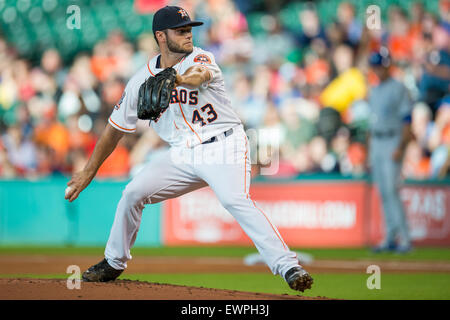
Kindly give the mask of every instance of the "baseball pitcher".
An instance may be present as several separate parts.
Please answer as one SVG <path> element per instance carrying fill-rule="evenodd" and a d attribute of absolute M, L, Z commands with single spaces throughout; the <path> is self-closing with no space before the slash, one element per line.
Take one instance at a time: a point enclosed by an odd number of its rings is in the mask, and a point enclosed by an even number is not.
<path fill-rule="evenodd" d="M 251 166 L 249 144 L 241 122 L 233 110 L 226 93 L 222 73 L 211 53 L 193 46 L 191 29 L 204 23 L 197 21 L 192 21 L 185 10 L 176 6 L 166 6 L 156 12 L 153 18 L 153 32 L 161 52 L 139 70 L 128 82 L 121 100 L 115 107 L 93 153 L 83 171 L 75 174 L 69 182 L 65 198 L 73 202 L 83 189 L 87 187 L 104 161 L 112 152 L 123 135 L 135 131 L 138 119 L 147 120 L 161 138 L 169 143 L 170 148 L 164 156 L 148 164 L 127 185 L 117 206 L 114 221 L 104 253 L 105 259 L 88 269 L 82 276 L 84 281 L 110 281 L 116 279 L 127 266 L 127 261 L 131 259 L 130 250 L 134 243 L 140 226 L 142 211 L 145 205 L 161 202 L 209 185 L 225 209 L 229 211 L 252 240 L 272 272 L 282 276 L 292 289 L 300 291 L 311 288 L 313 279 L 299 264 L 296 254 L 289 249 L 277 229 L 249 195 Z"/>

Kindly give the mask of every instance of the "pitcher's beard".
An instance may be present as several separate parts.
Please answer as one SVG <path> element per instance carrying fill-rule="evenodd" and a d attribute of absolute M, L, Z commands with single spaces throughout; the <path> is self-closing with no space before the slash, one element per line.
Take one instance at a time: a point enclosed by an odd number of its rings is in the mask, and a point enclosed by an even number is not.
<path fill-rule="evenodd" d="M 181 46 L 174 42 L 169 39 L 168 38 L 167 44 L 168 48 L 171 52 L 178 53 L 188 54 L 192 53 L 193 49 L 194 48 L 188 49 L 183 49 Z"/>

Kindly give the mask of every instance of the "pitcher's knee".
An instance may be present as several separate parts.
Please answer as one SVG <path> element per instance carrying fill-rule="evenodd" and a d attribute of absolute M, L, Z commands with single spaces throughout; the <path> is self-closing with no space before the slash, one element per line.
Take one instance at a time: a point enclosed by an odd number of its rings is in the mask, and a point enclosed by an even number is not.
<path fill-rule="evenodd" d="M 133 207 L 142 203 L 144 199 L 144 198 L 140 192 L 134 188 L 130 187 L 127 186 L 123 192 L 122 195 L 121 201 L 126 202 L 124 203 L 128 206 Z"/>
<path fill-rule="evenodd" d="M 228 211 L 232 211 L 237 208 L 247 205 L 247 201 L 251 200 L 247 199 L 245 195 L 234 195 L 232 196 L 226 197 L 222 197 L 219 199 L 223 207 Z"/>

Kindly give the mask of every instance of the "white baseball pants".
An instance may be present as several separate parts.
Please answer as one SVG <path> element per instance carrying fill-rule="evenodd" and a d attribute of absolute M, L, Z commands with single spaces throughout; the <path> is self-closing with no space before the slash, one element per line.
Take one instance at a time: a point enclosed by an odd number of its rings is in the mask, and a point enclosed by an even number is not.
<path fill-rule="evenodd" d="M 134 243 L 140 226 L 142 212 L 144 205 L 155 203 L 180 196 L 184 194 L 209 185 L 216 195 L 223 206 L 237 221 L 253 242 L 266 263 L 274 274 L 284 275 L 291 268 L 299 265 L 296 254 L 289 250 L 278 231 L 265 214 L 249 196 L 251 167 L 248 140 L 243 129 L 241 125 L 233 127 L 233 133 L 227 137 L 222 134 L 216 142 L 198 145 L 193 148 L 181 148 L 173 147 L 163 156 L 158 160 L 147 165 L 129 182 L 124 191 L 117 207 L 114 221 L 105 250 L 105 256 L 110 265 L 116 269 L 126 269 L 127 261 L 131 259 L 130 250 Z"/>

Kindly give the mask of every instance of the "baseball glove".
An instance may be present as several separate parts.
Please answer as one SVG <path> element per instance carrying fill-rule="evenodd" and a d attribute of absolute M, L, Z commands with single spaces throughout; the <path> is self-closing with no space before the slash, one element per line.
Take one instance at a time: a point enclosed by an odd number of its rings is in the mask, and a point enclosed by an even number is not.
<path fill-rule="evenodd" d="M 153 77 L 148 78 L 140 87 L 138 95 L 137 111 L 139 119 L 146 120 L 154 120 L 158 118 L 163 111 L 169 107 L 171 93 L 175 86 L 176 70 L 171 67 L 165 69 Z"/>

